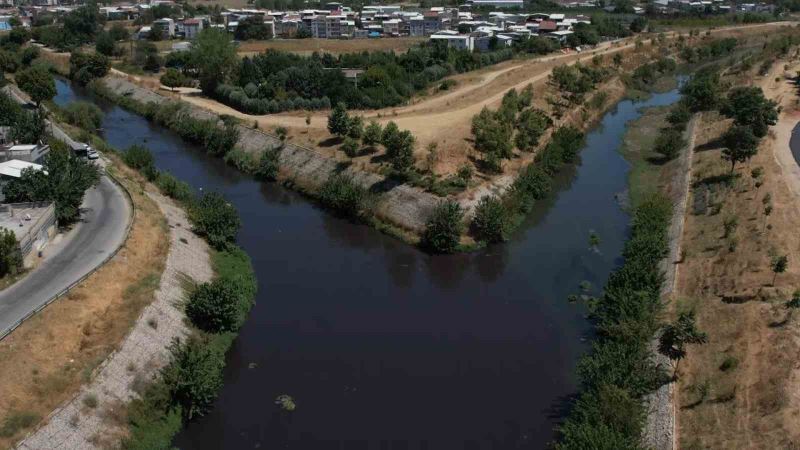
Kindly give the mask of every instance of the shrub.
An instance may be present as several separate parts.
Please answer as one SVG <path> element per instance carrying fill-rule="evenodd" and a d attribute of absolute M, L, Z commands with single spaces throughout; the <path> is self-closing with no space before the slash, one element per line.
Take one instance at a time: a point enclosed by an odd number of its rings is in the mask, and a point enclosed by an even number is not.
<path fill-rule="evenodd" d="M 372 147 L 376 145 L 381 142 L 382 129 L 380 125 L 375 120 L 371 120 L 365 129 L 362 138 L 362 142 L 366 145 Z"/>
<path fill-rule="evenodd" d="M 161 372 L 164 384 L 172 402 L 180 406 L 185 419 L 189 420 L 195 417 L 204 415 L 211 407 L 219 389 L 222 385 L 222 370 L 224 366 L 224 355 L 220 354 L 215 348 L 196 338 L 188 341 L 185 345 L 173 344 L 171 350 L 172 360 Z"/>
<path fill-rule="evenodd" d="M 103 113 L 95 104 L 81 101 L 70 102 L 63 110 L 65 117 L 68 123 L 79 127 L 87 131 L 94 131 L 102 127 Z"/>
<path fill-rule="evenodd" d="M 197 233 L 205 237 L 211 246 L 217 249 L 226 248 L 234 242 L 241 223 L 237 212 L 234 206 L 227 202 L 221 194 L 214 192 L 203 195 L 190 210 L 190 217 Z"/>
<path fill-rule="evenodd" d="M 72 51 L 70 58 L 70 78 L 82 85 L 86 85 L 95 78 L 102 78 L 107 74 L 110 68 L 110 60 L 106 56 L 99 53 L 84 53 L 77 51 Z"/>
<path fill-rule="evenodd" d="M 486 196 L 481 198 L 480 202 L 476 208 L 475 215 L 472 221 L 472 229 L 478 239 L 492 243 L 506 241 L 508 238 L 509 218 L 505 207 L 500 199 L 494 196 Z"/>
<path fill-rule="evenodd" d="M 233 149 L 239 138 L 239 132 L 235 125 L 228 123 L 223 128 L 213 127 L 206 135 L 203 143 L 208 153 L 215 156 L 223 156 Z"/>
<path fill-rule="evenodd" d="M 350 137 L 346 137 L 341 147 L 342 150 L 348 157 L 353 158 L 358 156 L 359 148 L 358 142 L 354 139 Z"/>
<path fill-rule="evenodd" d="M 350 176 L 339 174 L 334 174 L 324 183 L 319 192 L 319 198 L 321 203 L 335 212 L 351 219 L 363 219 L 369 212 L 369 203 L 368 192 L 365 188 L 358 184 Z"/>
<path fill-rule="evenodd" d="M 257 168 L 255 172 L 256 178 L 263 181 L 275 181 L 279 172 L 279 167 L 278 150 L 273 148 L 265 150 L 262 154 Z"/>
<path fill-rule="evenodd" d="M 683 138 L 683 133 L 675 128 L 666 128 L 661 130 L 654 144 L 654 151 L 662 155 L 667 160 L 671 160 L 678 156 L 681 150 L 686 144 L 686 142 Z"/>
<path fill-rule="evenodd" d="M 223 159 L 228 164 L 245 173 L 252 174 L 258 169 L 259 162 L 252 154 L 239 148 L 235 148 L 226 154 Z"/>
<path fill-rule="evenodd" d="M 196 327 L 204 331 L 214 333 L 237 331 L 244 319 L 246 313 L 249 308 L 249 304 L 244 304 L 242 296 L 234 284 L 224 279 L 218 279 L 210 283 L 201 284 L 191 293 L 186 308 L 186 315 Z"/>
<path fill-rule="evenodd" d="M 459 204 L 456 201 L 450 200 L 438 204 L 427 221 L 425 229 L 421 238 L 421 242 L 422 246 L 430 251 L 437 253 L 452 253 L 456 251 L 460 242 L 460 238 L 464 228 L 463 220 L 464 212 Z"/>
<path fill-rule="evenodd" d="M 122 155 L 122 158 L 126 165 L 140 172 L 150 181 L 155 180 L 158 176 L 158 172 L 155 166 L 155 161 L 152 154 L 148 148 L 138 145 L 133 145 L 126 150 Z"/>
<path fill-rule="evenodd" d="M 185 182 L 178 179 L 171 174 L 163 172 L 158 172 L 155 182 L 163 194 L 180 202 L 185 203 L 193 201 L 194 197 L 192 188 Z"/>

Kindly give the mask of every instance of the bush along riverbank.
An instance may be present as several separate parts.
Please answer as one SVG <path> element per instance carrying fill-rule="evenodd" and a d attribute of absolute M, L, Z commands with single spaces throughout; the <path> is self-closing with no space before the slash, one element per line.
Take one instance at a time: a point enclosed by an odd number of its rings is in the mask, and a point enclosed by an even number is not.
<path fill-rule="evenodd" d="M 130 402 L 126 408 L 130 435 L 121 443 L 124 449 L 170 448 L 170 443 L 186 421 L 205 414 L 211 407 L 222 385 L 226 354 L 253 305 L 257 287 L 257 281 L 248 255 L 234 243 L 240 222 L 237 210 L 218 193 L 195 194 L 189 185 L 171 175 L 157 170 L 151 152 L 143 146 L 133 146 L 120 154 L 122 161 L 157 186 L 163 194 L 173 199 L 186 210 L 194 232 L 203 237 L 212 249 L 211 259 L 215 275 L 214 281 L 197 285 L 188 279 L 185 288 L 187 294 L 186 315 L 192 325 L 190 335 L 183 341 L 174 341 L 170 349 L 171 360 L 143 390 L 141 397 Z M 93 135 L 83 136 L 101 151 L 116 152 L 104 142 Z"/>
<path fill-rule="evenodd" d="M 658 265 L 668 252 L 668 229 L 672 213 L 672 204 L 666 197 L 656 194 L 643 201 L 634 211 L 630 238 L 622 252 L 626 263 L 610 275 L 602 296 L 589 301 L 590 318 L 594 324 L 596 338 L 589 353 L 579 360 L 578 371 L 581 382 L 581 392 L 572 406 L 570 414 L 559 429 L 559 438 L 554 448 L 561 450 L 606 449 L 640 449 L 646 410 L 643 397 L 669 380 L 668 373 L 653 361 L 651 342 L 660 326 L 659 317 L 663 307 L 659 293 L 665 276 Z"/>

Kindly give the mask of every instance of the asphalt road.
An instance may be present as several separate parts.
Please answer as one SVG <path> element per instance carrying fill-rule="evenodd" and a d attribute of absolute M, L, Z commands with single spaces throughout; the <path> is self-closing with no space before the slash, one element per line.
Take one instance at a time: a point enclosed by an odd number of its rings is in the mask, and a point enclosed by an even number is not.
<path fill-rule="evenodd" d="M 24 278 L 6 289 L 0 292 L 0 336 L 28 314 L 44 304 L 62 290 L 97 267 L 124 242 L 126 229 L 131 218 L 131 209 L 123 190 L 103 174 L 97 186 L 87 191 L 84 200 L 81 220 L 59 241 L 44 249 L 47 255 L 37 268 Z"/>

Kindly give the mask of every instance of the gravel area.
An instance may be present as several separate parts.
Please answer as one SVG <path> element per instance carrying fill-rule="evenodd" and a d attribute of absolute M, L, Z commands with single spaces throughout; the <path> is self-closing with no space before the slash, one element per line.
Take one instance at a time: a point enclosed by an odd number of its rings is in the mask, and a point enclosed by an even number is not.
<path fill-rule="evenodd" d="M 76 396 L 54 411 L 45 424 L 32 433 L 18 444 L 17 448 L 23 450 L 81 450 L 106 448 L 115 444 L 124 431 L 114 419 L 126 403 L 138 396 L 134 390 L 135 381 L 149 381 L 168 360 L 168 347 L 174 339 L 184 337 L 188 330 L 184 322 L 182 280 L 186 275 L 198 282 L 209 281 L 213 275 L 207 244 L 190 230 L 186 213 L 171 200 L 161 195 L 148 193 L 159 206 L 166 218 L 170 229 L 170 248 L 165 269 L 153 302 L 146 307 L 120 348 L 95 370 L 95 376 Z"/>

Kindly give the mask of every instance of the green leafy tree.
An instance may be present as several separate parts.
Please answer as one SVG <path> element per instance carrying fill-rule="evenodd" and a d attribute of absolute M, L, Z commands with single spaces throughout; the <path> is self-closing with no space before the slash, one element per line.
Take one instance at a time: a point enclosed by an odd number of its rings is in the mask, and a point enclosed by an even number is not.
<path fill-rule="evenodd" d="M 243 301 L 243 297 L 237 286 L 227 279 L 219 278 L 210 283 L 201 284 L 190 294 L 186 309 L 187 316 L 195 326 L 204 331 L 211 333 L 233 332 L 238 330 L 241 325 L 250 306 Z"/>
<path fill-rule="evenodd" d="M 682 100 L 691 112 L 704 111 L 716 108 L 719 104 L 723 89 L 718 72 L 714 68 L 699 71 L 681 88 Z"/>
<path fill-rule="evenodd" d="M 685 102 L 678 102 L 670 111 L 667 117 L 667 121 L 675 128 L 683 130 L 691 118 L 692 113 L 688 107 Z"/>
<path fill-rule="evenodd" d="M 21 50 L 20 55 L 20 60 L 23 66 L 30 66 L 36 58 L 40 57 L 40 50 L 38 47 L 30 46 Z"/>
<path fill-rule="evenodd" d="M 438 204 L 427 221 L 425 229 L 421 237 L 421 245 L 430 251 L 437 253 L 452 253 L 456 251 L 459 245 L 461 235 L 464 229 L 464 212 L 458 202 L 452 200 L 448 200 Z"/>
<path fill-rule="evenodd" d="M 387 154 L 391 159 L 392 166 L 397 173 L 404 174 L 413 166 L 414 160 L 414 149 L 416 140 L 410 131 L 404 130 L 396 134 L 396 138 L 391 140 L 390 144 L 387 148 Z"/>
<path fill-rule="evenodd" d="M 172 91 L 174 88 L 183 86 L 186 82 L 186 78 L 179 70 L 172 68 L 168 68 L 165 74 L 161 76 L 160 81 L 162 85 L 169 87 Z"/>
<path fill-rule="evenodd" d="M 368 216 L 370 212 L 370 203 L 369 194 L 367 190 L 356 182 L 350 176 L 339 174 L 334 174 L 328 178 L 319 191 L 319 199 L 322 204 L 339 214 L 354 220 L 361 220 Z"/>
<path fill-rule="evenodd" d="M 331 134 L 341 137 L 348 134 L 351 120 L 347 112 L 346 106 L 342 101 L 333 108 L 328 118 L 328 129 Z"/>
<path fill-rule="evenodd" d="M 190 217 L 197 232 L 206 238 L 211 246 L 217 249 L 224 249 L 235 242 L 236 235 L 241 225 L 240 219 L 234 206 L 227 202 L 223 196 L 216 192 L 204 194 L 190 210 Z"/>
<path fill-rule="evenodd" d="M 45 138 L 47 133 L 47 126 L 44 118 L 44 114 L 41 110 L 29 111 L 20 110 L 15 119 L 11 124 L 10 139 L 16 142 L 28 144 L 33 144 Z"/>
<path fill-rule="evenodd" d="M 28 94 L 37 106 L 40 106 L 43 101 L 50 100 L 57 94 L 54 78 L 43 66 L 34 66 L 18 72 L 15 77 L 16 81 L 20 88 Z"/>
<path fill-rule="evenodd" d="M 208 95 L 213 94 L 220 83 L 224 83 L 234 72 L 238 64 L 236 49 L 229 35 L 226 31 L 216 28 L 205 28 L 199 33 L 190 50 L 190 58 L 192 65 L 197 71 L 201 89 Z"/>
<path fill-rule="evenodd" d="M 658 351 L 676 363 L 675 371 L 677 372 L 677 364 L 686 356 L 687 352 L 686 347 L 690 345 L 703 344 L 707 342 L 707 335 L 697 328 L 695 316 L 693 312 L 680 313 L 675 322 L 670 323 L 663 327 L 659 340 Z"/>
<path fill-rule="evenodd" d="M 384 128 L 381 135 L 381 144 L 387 148 L 391 146 L 393 142 L 397 139 L 397 136 L 400 132 L 399 127 L 391 120 Z"/>
<path fill-rule="evenodd" d="M 117 42 L 125 40 L 129 38 L 130 34 L 126 28 L 120 23 L 115 23 L 110 29 L 108 33 L 114 42 Z"/>
<path fill-rule="evenodd" d="M 758 137 L 765 137 L 769 126 L 776 124 L 778 119 L 777 103 L 764 97 L 763 90 L 759 87 L 750 86 L 752 87 L 738 87 L 731 89 L 723 106 L 720 111 L 727 116 L 734 119 L 735 125 L 747 126 L 751 127 L 754 135 Z"/>
<path fill-rule="evenodd" d="M 4 194 L 7 202 L 24 202 L 51 201 L 55 203 L 56 218 L 62 226 L 73 222 L 79 218 L 85 191 L 96 184 L 99 180 L 99 172 L 96 166 L 74 156 L 65 144 L 53 140 L 51 144 L 51 150 L 45 160 L 42 171 L 30 168 L 23 170 L 21 177 L 10 181 L 4 188 Z"/>
<path fill-rule="evenodd" d="M 484 107 L 479 114 L 473 117 L 471 130 L 474 136 L 474 142 L 475 148 L 484 154 L 485 159 L 494 170 L 499 170 L 499 163 L 501 159 L 506 159 L 512 157 L 512 145 L 511 140 L 513 123 L 510 123 L 499 114 Z"/>
<path fill-rule="evenodd" d="M 222 372 L 224 365 L 224 358 L 217 349 L 196 338 L 191 338 L 186 344 L 181 346 L 176 341 L 171 348 L 172 361 L 161 372 L 163 382 L 167 389 L 171 400 L 181 407 L 182 414 L 186 420 L 201 416 L 208 412 L 211 408 L 223 383 Z"/>
<path fill-rule="evenodd" d="M 99 53 L 85 53 L 78 51 L 72 51 L 70 58 L 70 78 L 82 85 L 88 84 L 92 79 L 104 77 L 108 72 L 110 68 L 110 61 L 108 57 Z"/>
<path fill-rule="evenodd" d="M 490 243 L 507 241 L 510 227 L 510 222 L 506 208 L 498 197 L 488 195 L 481 198 L 477 207 L 471 224 L 473 231 L 479 240 L 485 241 Z"/>
<path fill-rule="evenodd" d="M 747 161 L 757 154 L 759 141 L 758 137 L 756 137 L 749 126 L 733 125 L 723 136 L 723 140 L 725 147 L 722 152 L 722 157 L 731 163 L 731 168 L 730 173 L 732 174 L 737 163 L 742 163 Z"/>
<path fill-rule="evenodd" d="M 654 150 L 663 156 L 665 160 L 671 160 L 677 157 L 681 150 L 686 144 L 685 140 L 682 132 L 673 128 L 664 128 L 659 133 L 655 141 Z"/>
<path fill-rule="evenodd" d="M 356 140 L 361 139 L 364 132 L 364 127 L 363 118 L 360 116 L 354 116 L 350 118 L 348 126 L 348 131 L 347 135 L 351 138 Z"/>
<path fill-rule="evenodd" d="M 8 229 L 0 227 L 0 278 L 10 275 L 15 275 L 23 268 L 23 262 L 20 248 L 14 232 Z"/>
<path fill-rule="evenodd" d="M 788 255 L 781 255 L 773 258 L 770 265 L 773 275 L 772 285 L 774 286 L 778 274 L 783 273 L 787 270 L 788 266 Z"/>
<path fill-rule="evenodd" d="M 95 49 L 97 52 L 107 56 L 113 56 L 115 52 L 115 43 L 113 38 L 109 32 L 102 32 L 97 35 L 95 42 Z"/>
<path fill-rule="evenodd" d="M 381 126 L 376 121 L 372 120 L 365 128 L 362 138 L 362 142 L 369 147 L 373 147 L 378 144 L 381 140 L 382 130 Z"/>
<path fill-rule="evenodd" d="M 527 109 L 522 112 L 519 117 L 517 127 L 517 133 L 514 139 L 515 144 L 518 149 L 524 151 L 531 151 L 538 145 L 539 139 L 548 128 L 552 125 L 552 121 L 543 111 L 535 109 Z"/>

